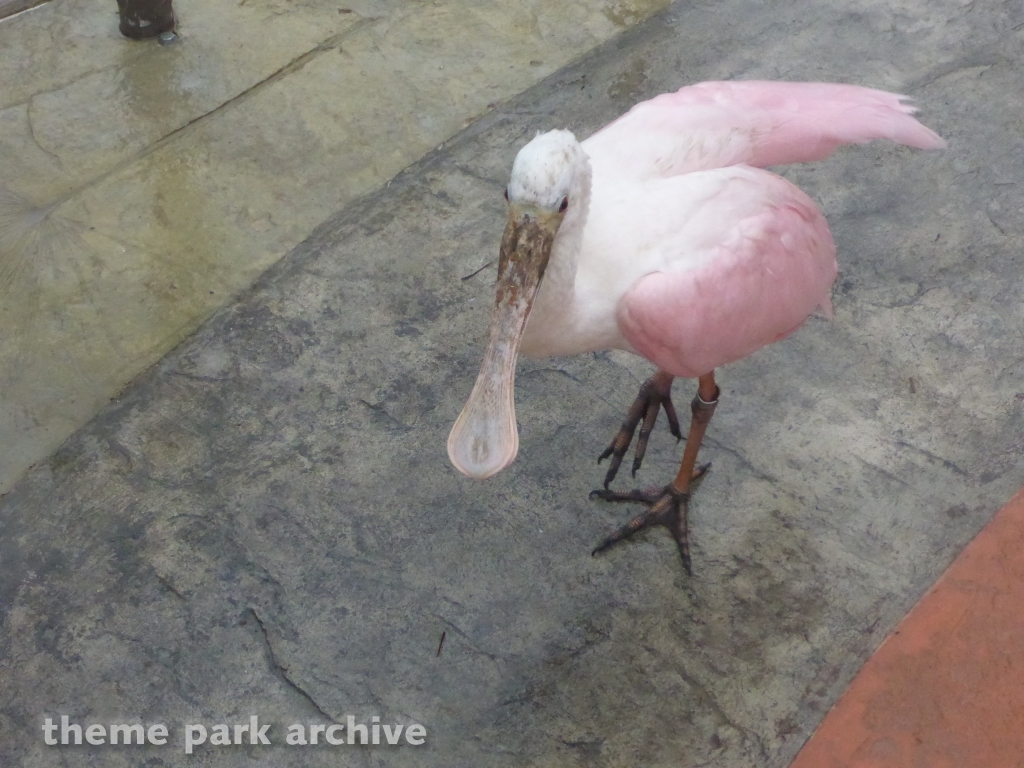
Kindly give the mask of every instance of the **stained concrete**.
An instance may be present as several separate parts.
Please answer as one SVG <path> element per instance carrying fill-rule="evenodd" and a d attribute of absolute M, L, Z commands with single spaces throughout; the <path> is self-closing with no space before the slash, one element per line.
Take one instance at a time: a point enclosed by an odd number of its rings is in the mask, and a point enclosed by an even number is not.
<path fill-rule="evenodd" d="M 104 765 L 785 766 L 873 648 L 1022 481 L 1024 280 L 1018 268 L 1022 228 L 1021 41 L 1024 19 L 1020 5 L 867 2 L 767 4 L 728 1 L 676 4 L 487 115 L 377 191 L 345 206 L 244 294 L 133 384 L 1 501 L 0 762 L 7 766 Z M 586 500 L 604 473 L 594 463 L 649 368 L 611 353 L 521 364 L 518 383 L 521 455 L 504 474 L 481 484 L 456 475 L 445 457 L 445 436 L 476 376 L 491 295 L 492 261 L 503 224 L 502 190 L 515 151 L 539 129 L 566 125 L 584 136 L 642 98 L 695 81 L 727 77 L 851 81 L 911 94 L 950 147 L 934 154 L 875 144 L 784 172 L 820 202 L 833 227 L 841 262 L 832 323 L 815 318 L 791 338 L 721 371 L 723 395 L 703 451 L 715 464 L 691 507 L 695 577 L 685 578 L 671 539 L 659 529 L 595 559 L 588 550 L 630 512 Z M 288 723 L 342 721 L 348 716 L 427 725 L 427 744 L 419 747 L 289 747 L 282 744 Z M 44 747 L 42 718 L 59 714 L 84 723 L 165 722 L 172 730 L 167 747 Z M 244 722 L 251 713 L 272 724 L 273 747 L 181 748 L 185 723 Z M 638 481 L 664 483 L 682 451 L 659 429 Z"/>
<path fill-rule="evenodd" d="M 169 46 L 125 40 L 117 31 L 116 4 L 87 0 L 57 0 L 0 23 L 0 325 L 0 436 L 0 494 L 37 461 L 45 458 L 138 374 L 161 357 L 338 209 L 381 184 L 493 107 L 667 4 L 668 0 L 576 0 L 572 2 L 447 0 L 429 3 L 256 0 L 228 3 L 176 0 L 179 41 Z"/>

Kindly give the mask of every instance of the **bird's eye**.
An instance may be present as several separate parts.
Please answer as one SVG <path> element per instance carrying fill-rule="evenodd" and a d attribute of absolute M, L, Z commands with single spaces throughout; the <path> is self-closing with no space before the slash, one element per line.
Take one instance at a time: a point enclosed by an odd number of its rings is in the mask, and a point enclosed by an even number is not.
<path fill-rule="evenodd" d="M 507 202 L 509 199 L 508 190 L 507 186 L 504 191 L 504 198 Z"/>
<path fill-rule="evenodd" d="M 568 197 L 567 196 L 562 199 L 559 209 L 559 213 L 563 213 L 567 210 L 569 203 Z"/>

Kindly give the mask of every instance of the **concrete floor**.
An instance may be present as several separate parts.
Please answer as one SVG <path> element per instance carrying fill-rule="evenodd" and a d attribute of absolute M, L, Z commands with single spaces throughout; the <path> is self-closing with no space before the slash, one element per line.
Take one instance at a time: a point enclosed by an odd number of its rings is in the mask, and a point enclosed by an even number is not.
<path fill-rule="evenodd" d="M 786 766 L 860 665 L 956 554 L 1022 483 L 1024 280 L 1018 267 L 1022 225 L 1021 7 L 933 2 L 759 3 L 675 4 L 487 114 L 376 191 L 335 196 L 332 216 L 244 293 L 133 383 L 0 500 L 0 761 L 5 765 L 155 765 Z M 588 550 L 628 512 L 586 501 L 604 474 L 594 463 L 649 368 L 609 353 L 519 366 L 520 458 L 507 472 L 482 484 L 458 476 L 446 460 L 444 440 L 477 372 L 494 271 L 461 280 L 494 258 L 503 221 L 502 190 L 514 152 L 538 129 L 567 125 L 583 137 L 642 98 L 703 79 L 845 80 L 911 94 L 950 149 L 930 154 L 882 145 L 845 149 L 829 161 L 785 171 L 824 206 L 840 250 L 834 321 L 812 320 L 796 335 L 722 371 L 723 398 L 704 446 L 714 466 L 691 507 L 695 577 L 685 578 L 670 539 L 659 530 L 596 559 Z M 428 741 L 421 747 L 290 747 L 283 744 L 286 724 L 346 719 L 426 724 Z M 251 194 L 265 201 L 248 219 L 208 213 L 221 232 L 267 215 L 301 238 L 297 204 L 276 200 L 317 184 L 345 184 L 346 169 L 320 153 L 301 170 L 282 161 Z M 172 737 L 166 747 L 47 747 L 40 723 L 61 714 L 83 723 L 168 723 Z M 273 746 L 181 748 L 185 723 L 243 722 L 253 713 L 272 725 Z M 201 297 L 274 261 L 263 240 L 250 269 L 185 266 L 197 310 L 160 339 L 170 345 L 214 307 Z M 128 207 L 117 215 L 98 201 L 89 209 L 130 233 L 143 179 L 152 200 L 164 187 L 162 174 L 120 166 L 97 183 Z M 682 450 L 659 430 L 639 480 L 664 483 Z M 219 187 L 247 187 L 245 162 L 228 150 L 198 175 Z M 222 241 L 181 225 L 181 243 L 162 252 L 168 277 L 191 244 Z M 261 140 L 246 156 L 272 155 L 281 144 Z M 13 190 L 41 206 L 57 192 Z M 60 346 L 68 366 L 94 353 Z M 182 223 L 206 207 L 186 195 Z M 309 105 L 326 93 L 312 84 L 299 91 Z M 120 290 L 120 273 L 109 272 L 107 291 Z M 201 120 L 191 130 L 201 154 Z"/>
<path fill-rule="evenodd" d="M 669 0 L 579 0 L 555 3 L 521 0 L 497 4 L 464 0 L 424 3 L 310 0 L 244 0 L 235 4 L 176 0 L 180 42 L 171 46 L 132 42 L 119 36 L 114 0 L 56 0 L 0 23 L 0 328 L 14 330 L 0 338 L 0 494 L 30 466 L 50 454 L 118 392 L 341 207 L 377 187 L 482 114 L 627 27 L 666 5 Z"/>

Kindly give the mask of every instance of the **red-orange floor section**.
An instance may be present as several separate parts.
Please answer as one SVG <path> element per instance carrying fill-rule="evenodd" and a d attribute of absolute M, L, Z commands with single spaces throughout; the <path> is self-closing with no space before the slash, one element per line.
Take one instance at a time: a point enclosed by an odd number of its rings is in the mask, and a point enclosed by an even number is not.
<path fill-rule="evenodd" d="M 1023 490 L 982 530 L 866 664 L 792 764 L 792 768 L 1024 768 L 1024 494 Z"/>

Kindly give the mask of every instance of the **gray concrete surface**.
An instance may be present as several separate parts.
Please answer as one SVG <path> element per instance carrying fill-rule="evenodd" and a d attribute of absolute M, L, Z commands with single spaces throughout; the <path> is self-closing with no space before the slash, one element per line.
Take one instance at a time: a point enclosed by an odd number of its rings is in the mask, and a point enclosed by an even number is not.
<path fill-rule="evenodd" d="M 28 468 L 51 454 L 133 379 L 167 353 L 344 205 L 373 190 L 484 113 L 668 4 L 669 0 L 511 0 L 441 0 L 413 3 L 397 0 L 240 0 L 233 2 L 174 0 L 178 39 L 172 46 L 134 42 L 120 35 L 114 0 L 54 0 L 0 23 L 0 330 L 0 494 L 6 493 Z"/>
<path fill-rule="evenodd" d="M 962 547 L 1022 483 L 1022 222 L 1021 3 L 871 2 L 764 4 L 725 0 L 675 5 L 489 114 L 378 191 L 346 207 L 129 389 L 0 500 L 0 764 L 7 766 L 785 766 L 863 661 Z M 660 529 L 596 559 L 588 550 L 629 511 L 586 500 L 604 473 L 595 462 L 648 368 L 608 354 L 520 364 L 521 456 L 507 472 L 483 484 L 459 477 L 446 461 L 445 436 L 474 380 L 490 302 L 492 269 L 461 279 L 494 258 L 503 221 L 502 187 L 516 149 L 538 129 L 566 125 L 584 136 L 640 99 L 699 80 L 725 77 L 850 81 L 910 93 L 950 147 L 933 155 L 878 144 L 844 150 L 829 161 L 785 172 L 821 203 L 833 226 L 841 264 L 833 322 L 813 319 L 795 336 L 722 371 L 723 397 L 704 448 L 714 467 L 692 504 L 694 578 L 684 577 L 672 540 Z M 346 718 L 425 724 L 428 744 L 418 747 L 284 746 L 286 724 Z M 61 715 L 82 723 L 168 723 L 168 746 L 45 747 L 42 719 Z M 185 723 L 244 723 L 252 713 L 271 723 L 274 746 L 181 748 Z M 645 485 L 666 481 L 682 450 L 660 430 L 639 478 Z"/>

